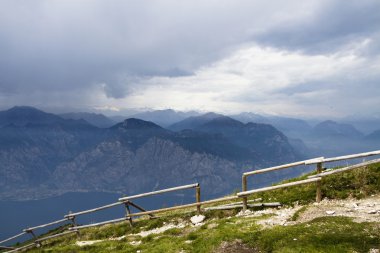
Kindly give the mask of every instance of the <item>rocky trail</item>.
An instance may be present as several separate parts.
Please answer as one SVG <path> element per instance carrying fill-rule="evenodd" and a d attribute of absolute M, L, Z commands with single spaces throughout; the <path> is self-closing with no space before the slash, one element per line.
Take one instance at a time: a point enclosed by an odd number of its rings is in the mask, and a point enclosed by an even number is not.
<path fill-rule="evenodd" d="M 235 216 L 240 218 L 234 221 L 238 223 L 244 222 L 244 219 L 253 217 L 257 218 L 256 223 L 262 226 L 263 229 L 270 228 L 276 226 L 289 226 L 308 222 L 318 217 L 333 216 L 341 216 L 353 218 L 355 222 L 380 222 L 380 194 L 361 199 L 356 199 L 334 200 L 324 199 L 319 203 L 315 203 L 307 205 L 296 205 L 293 207 L 284 207 L 272 208 L 256 211 L 249 210 L 240 212 Z M 175 228 L 192 231 L 205 224 L 209 227 L 216 224 L 214 219 L 206 220 L 204 215 L 192 216 L 189 221 L 181 220 L 181 222 L 175 221 L 166 223 L 161 227 L 139 232 L 141 233 L 127 235 L 117 238 L 110 238 L 103 240 L 81 241 L 77 241 L 75 245 L 82 246 L 91 245 L 100 242 L 111 240 L 120 240 L 125 239 L 132 245 L 137 245 L 141 244 L 141 240 L 127 240 L 140 237 L 142 238 L 152 234 L 157 235 L 170 229 Z M 246 252 L 258 252 L 253 249 L 250 249 L 239 240 L 223 243 L 214 251 L 223 253 Z M 378 249 L 372 249 L 372 252 L 379 252 Z M 227 217 L 223 219 L 230 219 L 233 217 Z"/>

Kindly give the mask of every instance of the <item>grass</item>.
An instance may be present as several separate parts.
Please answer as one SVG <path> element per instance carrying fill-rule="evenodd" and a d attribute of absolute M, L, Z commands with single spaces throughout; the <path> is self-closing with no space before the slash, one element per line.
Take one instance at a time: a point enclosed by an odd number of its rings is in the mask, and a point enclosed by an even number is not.
<path fill-rule="evenodd" d="M 323 178 L 321 182 L 322 188 L 322 196 L 329 199 L 344 199 L 350 197 L 357 198 L 359 199 L 380 192 L 380 164 L 375 164 L 364 168 L 358 169 L 348 172 L 333 175 Z M 277 201 L 286 205 L 303 204 L 307 204 L 315 201 L 316 191 L 316 184 L 312 184 L 302 185 L 294 187 L 280 189 L 268 192 L 264 192 L 252 195 L 250 199 L 261 197 L 265 201 Z M 304 175 L 304 176 L 282 182 L 282 183 L 287 182 L 297 181 L 302 179 L 306 179 L 308 175 Z"/>
<path fill-rule="evenodd" d="M 256 232 L 246 239 L 251 246 L 259 247 L 264 252 L 352 252 L 367 252 L 372 248 L 378 248 L 380 245 L 380 230 L 378 224 L 368 223 L 354 223 L 351 219 L 344 217 L 321 217 L 305 224 L 300 224 L 288 227 L 284 226 L 279 226 L 272 229 Z"/>
<path fill-rule="evenodd" d="M 290 220 L 293 221 L 297 221 L 301 214 L 306 211 L 308 207 L 306 206 L 304 206 L 302 207 L 294 213 Z"/>
<path fill-rule="evenodd" d="M 159 234 L 153 234 L 147 237 L 131 236 L 133 234 L 163 226 L 164 222 L 177 223 L 188 221 L 195 212 L 187 210 L 176 212 L 165 213 L 165 216 L 154 219 L 139 219 L 131 228 L 127 222 L 82 230 L 80 240 L 96 240 L 129 235 L 124 239 L 117 241 L 108 240 L 91 245 L 82 247 L 75 245 L 77 239 L 75 235 L 58 238 L 47 241 L 41 249 L 34 249 L 30 252 L 131 252 L 135 253 L 139 250 L 143 252 L 164 253 L 178 252 L 182 250 L 186 252 L 203 253 L 215 251 L 222 242 L 231 242 L 238 239 L 252 248 L 264 252 L 367 252 L 372 248 L 380 248 L 380 223 L 357 223 L 346 217 L 320 217 L 309 222 L 288 226 L 277 226 L 265 229 L 256 224 L 256 220 L 269 217 L 247 218 L 236 217 L 237 209 L 225 211 L 217 210 L 206 212 L 206 223 L 199 227 L 174 228 Z M 369 167 L 327 177 L 322 179 L 322 190 L 323 196 L 332 199 L 343 199 L 348 197 L 361 198 L 380 192 L 380 164 L 376 164 Z M 249 198 L 263 197 L 263 201 L 277 201 L 287 205 L 314 203 L 316 189 L 315 184 L 309 184 L 257 194 Z M 292 216 L 291 220 L 297 220 L 307 207 L 303 207 Z M 131 246 L 130 241 L 141 241 L 141 245 Z M 305 177 L 291 180 L 287 182 L 307 178 Z"/>

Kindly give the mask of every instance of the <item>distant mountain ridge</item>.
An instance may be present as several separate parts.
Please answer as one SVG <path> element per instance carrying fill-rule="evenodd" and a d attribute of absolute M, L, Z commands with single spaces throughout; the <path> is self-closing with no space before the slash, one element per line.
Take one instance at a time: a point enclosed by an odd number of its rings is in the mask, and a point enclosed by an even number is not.
<path fill-rule="evenodd" d="M 364 134 L 359 131 L 353 126 L 349 124 L 344 124 L 335 122 L 335 121 L 328 120 L 320 123 L 315 126 L 312 133 L 313 135 L 321 137 L 339 137 L 356 138 L 360 138 L 364 136 Z"/>
<path fill-rule="evenodd" d="M 213 113 L 214 112 L 210 112 L 205 114 L 197 116 L 192 116 L 180 121 L 173 124 L 168 127 L 168 129 L 175 131 L 179 131 L 187 129 L 195 129 L 200 126 L 216 118 L 222 117 L 224 115 Z"/>
<path fill-rule="evenodd" d="M 198 112 L 192 111 L 187 112 L 175 111 L 171 109 L 168 109 L 164 110 L 160 110 L 143 112 L 129 116 L 132 118 L 136 118 L 141 119 L 147 121 L 151 121 L 163 127 L 167 127 L 172 124 L 179 121 L 192 116 L 198 116 L 199 114 Z"/>
<path fill-rule="evenodd" d="M 100 128 L 107 128 L 112 126 L 117 123 L 117 122 L 109 118 L 102 114 L 89 113 L 85 112 L 72 112 L 74 113 L 69 113 L 59 114 L 59 116 L 65 119 L 71 119 L 78 120 L 82 119 L 86 121 L 91 124 Z"/>
<path fill-rule="evenodd" d="M 99 128 L 83 120 L 64 119 L 56 115 L 43 112 L 33 108 L 22 107 L 2 112 L 4 125 L 0 129 L 0 199 L 39 198 L 75 191 L 97 191 L 120 192 L 127 194 L 152 190 L 156 187 L 166 187 L 191 182 L 198 182 L 209 186 L 205 196 L 225 193 L 237 187 L 233 182 L 238 182 L 242 171 L 293 160 L 297 156 L 292 150 L 283 135 L 267 126 L 269 134 L 254 124 L 245 124 L 224 116 L 214 121 L 208 121 L 197 129 L 173 132 L 154 123 L 134 118 L 130 118 L 108 128 Z M 265 141 L 257 140 L 261 147 L 242 142 L 246 138 L 254 138 L 263 137 Z M 265 156 L 260 155 L 266 150 L 272 150 Z M 243 138 L 231 134 L 243 133 Z"/>
<path fill-rule="evenodd" d="M 58 122 L 63 122 L 63 119 L 58 116 L 54 114 L 48 113 L 43 112 L 32 107 L 26 106 L 16 106 L 5 111 L 0 111 L 0 127 L 12 124 L 16 126 L 23 126 L 27 124 L 34 124 L 32 123 L 40 124 L 44 124 Z"/>
<path fill-rule="evenodd" d="M 251 123 L 252 122 L 245 124 L 228 116 L 212 113 L 207 113 L 207 114 L 195 117 L 191 117 L 173 125 L 169 128 L 176 129 L 191 129 L 202 132 L 220 134 L 224 136 L 235 145 L 246 148 L 252 152 L 252 156 L 256 158 L 261 157 L 267 160 L 270 155 L 271 159 L 277 155 L 282 156 L 286 156 L 293 160 L 300 157 L 291 146 L 288 141 L 287 137 L 272 126 L 267 124 Z M 267 147 L 263 149 L 262 147 Z"/>

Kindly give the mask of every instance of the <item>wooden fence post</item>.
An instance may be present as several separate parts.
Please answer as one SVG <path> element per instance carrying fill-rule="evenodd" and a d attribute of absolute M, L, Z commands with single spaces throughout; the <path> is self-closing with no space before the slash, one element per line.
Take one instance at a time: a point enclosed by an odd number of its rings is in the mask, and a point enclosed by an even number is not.
<path fill-rule="evenodd" d="M 247 177 L 248 176 L 244 175 L 242 177 L 242 190 L 243 192 L 247 191 Z M 243 211 L 246 211 L 248 207 L 247 205 L 248 201 L 247 200 L 247 196 L 243 196 L 242 201 L 243 199 Z"/>
<path fill-rule="evenodd" d="M 127 201 L 123 204 L 125 204 L 126 212 L 126 217 L 128 217 L 129 223 L 131 227 L 133 226 L 132 217 L 130 216 L 131 212 L 129 206 L 129 202 Z"/>
<path fill-rule="evenodd" d="M 320 202 L 322 199 L 322 198 L 321 181 L 317 181 L 316 184 L 316 202 Z M 318 175 L 320 173 L 322 172 L 322 162 L 318 162 L 320 163 L 317 163 L 317 167 L 316 171 Z"/>
<path fill-rule="evenodd" d="M 72 222 L 72 226 L 74 229 L 77 225 L 75 221 L 76 216 L 70 216 L 71 213 L 72 215 L 72 211 L 69 211 L 69 214 L 68 219 Z M 76 230 L 76 233 L 77 237 L 80 237 L 80 233 L 79 230 Z"/>
<path fill-rule="evenodd" d="M 201 197 L 200 186 L 198 186 L 194 189 L 196 189 L 196 202 L 198 203 L 202 202 L 201 201 Z M 198 215 L 201 214 L 201 205 L 199 204 L 197 206 L 197 211 Z"/>

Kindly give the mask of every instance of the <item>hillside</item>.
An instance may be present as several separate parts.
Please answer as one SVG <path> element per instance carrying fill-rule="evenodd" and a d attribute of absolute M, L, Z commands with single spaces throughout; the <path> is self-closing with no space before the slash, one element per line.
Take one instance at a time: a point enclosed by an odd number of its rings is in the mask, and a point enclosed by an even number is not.
<path fill-rule="evenodd" d="M 204 211 L 205 220 L 198 222 L 194 222 L 194 210 L 188 210 L 167 212 L 160 217 L 155 219 L 139 218 L 132 227 L 125 223 L 81 230 L 80 238 L 73 235 L 48 241 L 39 249 L 31 250 L 30 252 L 171 252 L 207 252 L 224 253 L 243 252 L 247 253 L 264 252 L 377 252 L 380 245 L 380 162 L 368 167 L 327 177 L 321 182 L 325 199 L 319 203 L 314 203 L 315 193 L 315 184 L 277 190 L 263 194 L 257 194 L 250 197 L 251 201 L 256 201 L 268 202 L 279 201 L 284 204 L 280 208 L 268 209 L 258 206 L 242 214 L 239 209 L 223 210 L 212 210 Z"/>

